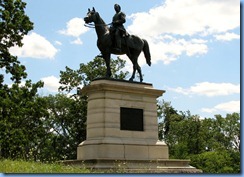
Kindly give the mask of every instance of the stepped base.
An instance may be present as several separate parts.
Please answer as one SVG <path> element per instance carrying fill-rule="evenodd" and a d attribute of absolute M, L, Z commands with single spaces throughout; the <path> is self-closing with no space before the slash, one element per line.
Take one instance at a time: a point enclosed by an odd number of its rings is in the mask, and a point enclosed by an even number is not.
<path fill-rule="evenodd" d="M 83 142 L 78 146 L 77 151 L 77 160 L 103 159 L 107 159 L 112 160 L 116 159 L 131 160 L 147 160 L 164 159 L 168 159 L 168 148 L 166 144 L 162 142 L 158 141 L 146 140 L 134 138 L 129 139 L 123 138 L 118 139 L 114 138 L 103 138 L 105 139 L 101 139 L 87 140 Z"/>
<path fill-rule="evenodd" d="M 99 159 L 95 159 L 93 160 L 72 160 L 62 161 L 62 163 L 66 165 L 79 166 L 83 168 L 91 169 L 93 173 L 94 172 L 111 173 L 115 173 L 113 172 L 120 173 L 202 173 L 202 170 L 196 169 L 196 168 L 189 165 L 190 160 L 164 159 L 154 160 L 150 161 L 146 160 L 121 160 Z"/>

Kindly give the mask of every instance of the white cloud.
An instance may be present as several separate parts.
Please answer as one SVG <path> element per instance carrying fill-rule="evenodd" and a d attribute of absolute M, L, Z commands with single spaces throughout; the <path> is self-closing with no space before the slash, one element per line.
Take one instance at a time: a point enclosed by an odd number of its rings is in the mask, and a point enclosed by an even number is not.
<path fill-rule="evenodd" d="M 141 35 L 146 34 L 151 36 L 158 35 L 164 33 L 184 35 L 191 35 L 205 32 L 209 33 L 224 32 L 234 29 L 240 26 L 240 1 L 236 0 L 180 0 L 182 1 L 174 0 L 166 0 L 162 5 L 155 8 L 149 10 L 149 12 L 137 13 L 131 15 L 130 17 L 133 21 L 133 24 L 128 27 L 129 30 Z"/>
<path fill-rule="evenodd" d="M 229 101 L 231 102 L 222 103 L 217 105 L 212 108 L 202 108 L 201 110 L 202 112 L 211 113 L 218 113 L 219 111 L 223 111 L 227 113 L 231 113 L 235 112 L 239 113 L 240 111 L 240 101 Z"/>
<path fill-rule="evenodd" d="M 219 104 L 214 107 L 218 110 L 220 110 L 228 112 L 240 112 L 240 101 L 229 101 L 231 102 L 223 103 Z"/>
<path fill-rule="evenodd" d="M 61 46 L 63 44 L 59 41 L 55 41 L 55 44 Z"/>
<path fill-rule="evenodd" d="M 82 44 L 84 43 L 79 39 L 81 38 L 77 38 L 77 39 L 71 42 L 71 44 L 83 45 Z"/>
<path fill-rule="evenodd" d="M 78 17 L 74 18 L 67 22 L 66 27 L 66 29 L 60 30 L 59 33 L 62 34 L 69 36 L 78 37 L 82 34 L 83 34 L 89 30 L 89 29 L 84 26 L 85 23 L 83 19 L 81 18 L 76 18 Z"/>
<path fill-rule="evenodd" d="M 207 113 L 213 113 L 217 111 L 215 108 L 202 108 L 201 111 Z"/>
<path fill-rule="evenodd" d="M 186 54 L 187 56 L 200 55 L 206 54 L 208 50 L 208 46 L 206 44 L 207 40 L 195 39 L 187 40 L 182 38 L 178 39 L 172 36 L 168 35 L 164 35 L 162 36 L 158 36 L 157 39 L 152 37 L 153 38 L 148 38 L 147 40 L 149 44 L 152 61 L 153 65 L 159 61 L 163 61 L 164 64 L 169 64 L 174 61 L 178 59 L 182 54 Z M 146 64 L 146 62 L 145 58 L 143 54 L 141 54 L 138 60 L 139 65 L 141 66 Z"/>
<path fill-rule="evenodd" d="M 153 59 L 152 62 L 163 61 L 166 65 L 178 59 L 183 53 L 189 56 L 202 55 L 208 52 L 207 41 L 203 39 L 207 37 L 205 36 L 216 37 L 219 35 L 225 33 L 236 28 L 240 27 L 240 2 L 237 0 L 183 0 L 165 0 L 162 5 L 151 9 L 147 12 L 135 13 L 127 17 L 132 20 L 132 24 L 128 26 L 127 31 L 132 34 L 136 34 L 141 37 L 147 39 L 150 45 L 151 54 Z M 238 36 L 233 36 L 233 34 L 229 33 L 228 39 L 234 39 Z M 140 64 L 145 64 L 144 62 Z"/>
<path fill-rule="evenodd" d="M 208 49 L 207 45 L 204 43 L 197 43 L 189 42 L 191 43 L 187 44 L 185 50 L 186 50 L 186 54 L 189 56 L 197 55 L 201 55 L 207 53 Z"/>
<path fill-rule="evenodd" d="M 47 76 L 49 77 L 45 77 L 41 79 L 44 83 L 44 89 L 45 87 L 48 91 L 53 92 L 58 92 L 58 88 L 62 85 L 59 83 L 59 78 L 58 78 L 54 76 Z"/>
<path fill-rule="evenodd" d="M 224 33 L 226 34 L 215 35 L 215 37 L 217 40 L 226 41 L 230 41 L 234 39 L 240 39 L 240 35 L 238 35 L 234 33 Z"/>
<path fill-rule="evenodd" d="M 44 82 L 44 89 L 45 89 L 49 92 L 57 93 L 60 90 L 58 90 L 60 86 L 64 85 L 59 83 L 60 78 L 56 77 L 52 75 L 53 76 L 48 76 L 40 79 Z M 73 90 L 73 91 L 67 94 L 67 96 L 72 96 L 75 92 L 76 94 L 76 90 Z M 81 85 L 77 86 L 81 89 L 84 87 Z"/>
<path fill-rule="evenodd" d="M 202 95 L 210 97 L 217 96 L 225 96 L 233 94 L 239 94 L 240 92 L 240 84 L 236 84 L 226 83 L 217 83 L 203 82 L 201 83 L 197 83 L 189 88 L 181 88 L 183 87 L 171 88 L 170 90 L 186 95 L 196 94 L 198 95 Z"/>
<path fill-rule="evenodd" d="M 53 59 L 56 54 L 58 51 L 46 38 L 36 33 L 33 32 L 28 35 L 24 36 L 23 40 L 22 41 L 24 45 L 21 48 L 16 46 L 11 48 L 10 49 L 11 54 L 20 57 L 40 58 L 46 58 Z"/>

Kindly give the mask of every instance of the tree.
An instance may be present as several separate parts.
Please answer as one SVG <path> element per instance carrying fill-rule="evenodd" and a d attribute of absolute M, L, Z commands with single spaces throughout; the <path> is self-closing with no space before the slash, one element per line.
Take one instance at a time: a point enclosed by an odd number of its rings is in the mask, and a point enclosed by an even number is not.
<path fill-rule="evenodd" d="M 159 138 L 160 140 L 165 139 L 163 140 L 167 141 L 166 138 L 170 130 L 170 124 L 175 121 L 180 121 L 182 118 L 179 114 L 177 110 L 172 107 L 170 102 L 165 102 L 163 99 L 160 103 L 160 100 L 157 105 L 157 112 L 158 118 L 161 122 L 159 124 Z"/>
<path fill-rule="evenodd" d="M 227 114 L 225 118 L 220 115 L 215 115 L 215 118 L 207 118 L 200 120 L 198 115 L 191 115 L 190 111 L 184 112 L 175 110 L 168 102 L 158 102 L 158 112 L 159 120 L 164 119 L 159 124 L 159 137 L 166 142 L 169 148 L 169 152 L 170 158 L 179 159 L 191 159 L 191 165 L 203 170 L 204 173 L 240 173 L 240 114 L 237 113 Z"/>
<path fill-rule="evenodd" d="M 234 155 L 238 157 L 234 157 L 229 151 L 223 150 L 221 151 L 214 151 L 204 152 L 200 154 L 194 155 L 191 156 L 191 165 L 195 167 L 203 170 L 203 173 L 240 173 L 240 154 L 236 154 Z"/>
<path fill-rule="evenodd" d="M 187 158 L 191 154 L 196 154 L 200 153 L 204 151 L 204 147 L 202 145 L 202 138 L 203 137 L 199 136 L 201 125 L 200 121 L 198 116 L 192 115 L 188 112 L 187 115 L 182 113 L 181 118 L 182 116 L 181 120 L 171 122 L 170 126 L 169 127 L 169 131 L 167 135 L 165 136 L 165 140 L 169 147 L 169 151 L 171 158 L 176 158 L 183 159 Z"/>
<path fill-rule="evenodd" d="M 45 146 L 49 147 L 40 151 L 39 155 L 42 161 L 49 161 L 69 159 L 76 159 L 76 150 L 78 146 L 81 142 L 85 140 L 86 136 L 86 98 L 83 96 L 78 99 L 74 98 L 71 98 L 66 95 L 62 94 L 57 94 L 55 95 L 50 95 L 44 98 L 48 102 L 48 107 L 49 115 L 45 119 L 45 125 L 49 131 L 51 135 L 49 141 Z"/>
<path fill-rule="evenodd" d="M 16 45 L 20 47 L 23 45 L 22 40 L 24 36 L 25 35 L 31 30 L 33 29 L 33 24 L 29 19 L 29 18 L 25 13 L 24 11 L 26 4 L 20 0 L 0 0 L 0 68 L 5 71 L 6 74 L 10 73 L 12 75 L 11 79 L 16 83 L 20 83 L 21 79 L 25 78 L 27 77 L 27 73 L 25 73 L 25 66 L 20 64 L 20 63 L 17 59 L 17 57 L 11 55 L 9 51 L 10 47 L 12 47 Z M 0 86 L 3 82 L 4 80 L 4 76 L 2 73 L 0 76 Z"/>
<path fill-rule="evenodd" d="M 44 100 L 36 96 L 36 93 L 40 83 L 35 84 L 31 84 L 31 81 L 26 81 L 25 86 L 19 87 L 19 84 L 14 84 L 10 87 L 5 86 L 5 89 L 0 89 L 0 98 L 1 96 L 0 105 L 0 138 L 0 153 L 1 157 L 6 158 L 20 158 L 27 159 L 31 158 L 32 150 L 35 149 L 41 136 L 42 138 L 45 134 L 45 130 L 41 118 L 47 114 L 47 112 L 45 108 L 45 104 Z"/>
<path fill-rule="evenodd" d="M 227 114 L 225 118 L 220 115 L 217 115 L 215 116 L 216 120 L 214 126 L 219 128 L 215 129 L 215 139 L 219 144 L 222 147 L 227 150 L 235 150 L 240 152 L 240 114 L 236 113 L 232 113 L 234 114 Z"/>
<path fill-rule="evenodd" d="M 20 47 L 23 45 L 22 40 L 24 36 L 31 30 L 33 29 L 33 24 L 25 13 L 24 11 L 26 4 L 20 0 L 0 0 L 0 66 L 2 73 L 0 73 L 0 127 L 0 156 L 6 158 L 28 158 L 32 153 L 32 149 L 36 147 L 36 143 L 38 143 L 39 137 L 42 137 L 45 131 L 42 125 L 41 118 L 46 114 L 46 110 L 41 108 L 46 104 L 37 95 L 37 89 L 43 86 L 43 82 L 38 82 L 32 85 L 31 80 L 24 81 L 26 82 L 21 85 L 21 81 L 27 78 L 27 74 L 25 71 L 25 66 L 20 64 L 17 57 L 10 54 L 9 49 L 14 46 L 18 46 Z M 4 78 L 9 74 L 12 84 L 6 84 Z"/>
<path fill-rule="evenodd" d="M 86 64 L 81 63 L 79 68 L 78 70 L 74 70 L 66 66 L 66 71 L 60 71 L 60 84 L 62 84 L 63 85 L 59 88 L 60 90 L 61 91 L 65 91 L 68 93 L 75 90 L 79 90 L 79 87 L 82 87 L 87 85 L 93 80 L 96 78 L 103 78 L 106 72 L 106 65 L 104 59 L 100 57 L 96 57 L 91 61 Z M 124 61 L 118 57 L 117 60 L 115 60 L 111 59 L 111 69 L 112 73 L 113 73 L 111 77 L 117 79 L 125 79 L 128 75 L 128 71 L 125 72 L 121 70 L 125 67 L 125 61 Z"/>
<path fill-rule="evenodd" d="M 201 121 L 201 132 L 200 134 L 204 141 L 204 147 L 205 147 L 207 151 L 220 150 L 228 150 L 239 151 L 240 153 L 240 114 L 238 113 L 234 113 L 230 114 L 227 114 L 225 118 L 220 115 L 215 115 L 215 118 L 207 118 Z"/>

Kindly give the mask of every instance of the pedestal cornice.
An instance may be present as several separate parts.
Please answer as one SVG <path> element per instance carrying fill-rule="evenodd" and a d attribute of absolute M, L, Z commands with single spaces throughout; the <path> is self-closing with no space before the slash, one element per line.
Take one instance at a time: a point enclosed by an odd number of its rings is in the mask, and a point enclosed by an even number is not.
<path fill-rule="evenodd" d="M 87 95 L 93 92 L 106 91 L 118 92 L 123 93 L 128 93 L 132 94 L 156 97 L 162 96 L 163 93 L 165 93 L 165 90 L 161 90 L 155 89 L 152 87 L 152 84 L 145 83 L 131 82 L 118 80 L 112 79 L 114 80 L 106 79 L 101 79 L 93 81 L 90 85 L 89 85 L 81 89 L 80 94 Z"/>

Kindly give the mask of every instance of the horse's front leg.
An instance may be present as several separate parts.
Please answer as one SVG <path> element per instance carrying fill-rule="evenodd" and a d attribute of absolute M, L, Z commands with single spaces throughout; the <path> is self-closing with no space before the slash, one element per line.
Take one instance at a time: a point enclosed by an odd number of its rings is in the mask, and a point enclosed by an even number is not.
<path fill-rule="evenodd" d="M 107 70 L 106 73 L 106 77 L 109 78 L 110 78 L 112 74 L 111 75 L 110 61 L 110 54 L 103 54 L 103 57 L 105 61 Z"/>

